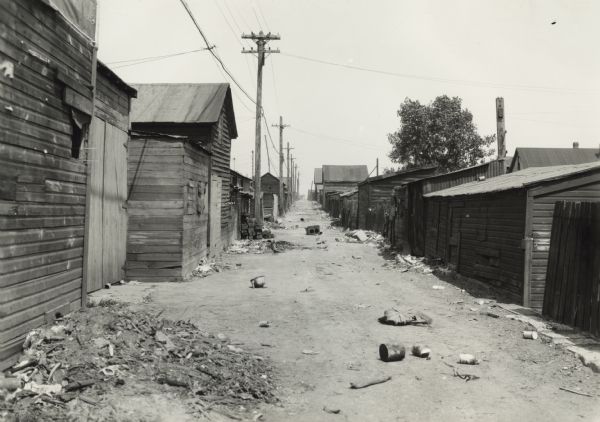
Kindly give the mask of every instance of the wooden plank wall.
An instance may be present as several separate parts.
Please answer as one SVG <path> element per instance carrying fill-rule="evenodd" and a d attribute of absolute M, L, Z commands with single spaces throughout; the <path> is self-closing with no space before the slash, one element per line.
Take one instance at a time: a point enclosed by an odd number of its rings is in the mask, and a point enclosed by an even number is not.
<path fill-rule="evenodd" d="M 30 330 L 44 323 L 58 311 L 65 313 L 81 306 L 81 292 L 86 181 L 84 158 L 71 158 L 72 139 L 71 108 L 62 100 L 67 88 L 91 104 L 92 46 L 56 13 L 41 2 L 33 0 L 3 0 L 0 4 L 0 63 L 7 67 L 0 73 L 0 128 L 2 135 L 0 142 L 0 286 L 0 368 L 5 368 L 21 347 L 23 337 Z"/>
<path fill-rule="evenodd" d="M 524 255 L 521 243 L 524 237 L 525 224 L 526 194 L 524 190 L 513 190 L 507 192 L 447 198 L 425 198 L 427 235 L 425 242 L 426 255 L 432 258 L 438 258 L 446 261 L 449 255 L 452 235 L 451 227 L 459 228 L 460 242 L 458 246 L 459 262 L 458 272 L 468 277 L 479 279 L 504 292 L 512 299 L 520 303 L 523 296 L 523 283 Z M 449 215 L 453 220 L 449 222 Z"/>
<path fill-rule="evenodd" d="M 130 139 L 128 154 L 128 224 L 126 273 L 127 279 L 146 281 L 182 281 L 182 264 L 184 184 L 184 146 L 182 141 L 139 137 Z"/>
<path fill-rule="evenodd" d="M 560 201 L 554 205 L 546 283 L 544 292 L 543 309 L 544 315 L 557 321 L 577 327 L 596 335 L 600 334 L 600 203 Z"/>
<path fill-rule="evenodd" d="M 187 142 L 184 146 L 184 162 L 183 166 L 184 186 L 182 254 L 182 275 L 184 279 L 190 277 L 194 269 L 199 265 L 200 261 L 208 255 L 208 235 L 209 205 L 208 201 L 209 193 L 209 182 L 210 156 L 208 152 Z"/>
<path fill-rule="evenodd" d="M 550 246 L 554 207 L 557 202 L 562 201 L 570 201 L 575 202 L 584 201 L 595 202 L 600 201 L 600 176 L 596 176 L 597 181 L 590 183 L 585 183 L 581 185 L 549 192 L 538 196 L 534 196 L 532 207 L 532 221 L 531 232 L 527 235 L 533 238 L 533 247 L 531 264 L 530 287 L 529 292 L 530 302 L 530 306 L 537 310 L 541 310 L 543 303 Z"/>
<path fill-rule="evenodd" d="M 221 215 L 220 219 L 221 225 L 221 235 L 222 247 L 227 247 L 231 242 L 233 238 L 233 229 L 230 203 L 230 163 L 231 139 L 226 109 L 224 104 L 221 112 L 218 124 L 214 125 L 211 149 L 212 155 L 212 173 L 221 178 Z"/>

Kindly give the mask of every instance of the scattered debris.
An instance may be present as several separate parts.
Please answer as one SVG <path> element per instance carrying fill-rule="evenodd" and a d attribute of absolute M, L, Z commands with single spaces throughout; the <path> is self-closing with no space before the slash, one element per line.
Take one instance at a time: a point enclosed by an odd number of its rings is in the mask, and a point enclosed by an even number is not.
<path fill-rule="evenodd" d="M 384 315 L 378 319 L 380 323 L 384 324 L 401 326 L 406 325 L 429 325 L 432 323 L 432 319 L 426 315 L 420 312 L 416 313 L 417 314 L 405 313 L 406 314 L 401 313 L 395 309 L 389 309 L 384 311 Z"/>
<path fill-rule="evenodd" d="M 430 359 L 431 352 L 430 348 L 424 346 L 418 345 L 414 345 L 412 348 L 412 354 L 417 357 L 426 358 Z"/>
<path fill-rule="evenodd" d="M 362 259 L 362 256 L 358 256 L 352 255 L 352 258 L 358 260 Z"/>
<path fill-rule="evenodd" d="M 214 273 L 218 273 L 224 271 L 222 270 L 231 269 L 230 265 L 213 262 L 207 262 L 206 260 L 202 260 L 200 264 L 192 271 L 192 277 L 200 277 L 204 278 Z"/>
<path fill-rule="evenodd" d="M 495 318 L 499 318 L 500 317 L 499 315 L 492 312 L 486 311 L 482 312 L 480 312 L 480 314 L 485 315 L 489 317 Z"/>
<path fill-rule="evenodd" d="M 335 408 L 330 408 L 326 406 L 324 406 L 323 409 L 326 413 L 335 414 L 339 414 L 341 411 L 341 409 Z"/>
<path fill-rule="evenodd" d="M 309 226 L 305 227 L 306 235 L 315 235 L 322 234 L 322 232 L 320 230 L 320 226 L 318 225 L 311 225 L 313 226 Z"/>
<path fill-rule="evenodd" d="M 390 376 L 385 376 L 387 377 L 373 378 L 364 380 L 350 383 L 350 388 L 353 389 L 360 389 L 379 384 L 384 383 L 391 380 L 393 378 Z"/>
<path fill-rule="evenodd" d="M 265 276 L 263 276 L 262 275 L 251 279 L 250 281 L 252 289 L 253 288 L 263 288 L 265 285 Z"/>
<path fill-rule="evenodd" d="M 523 333 L 522 334 L 524 339 L 531 339 L 536 340 L 538 337 L 538 335 L 537 331 L 523 331 Z"/>
<path fill-rule="evenodd" d="M 438 285 L 434 285 L 433 284 L 432 289 L 437 290 L 444 290 L 445 288 L 444 286 Z"/>
<path fill-rule="evenodd" d="M 470 374 L 461 374 L 457 369 L 453 367 L 453 373 L 454 377 L 457 377 L 466 381 L 466 382 L 479 379 L 480 377 L 476 375 Z"/>
<path fill-rule="evenodd" d="M 314 292 L 313 291 L 315 290 L 310 286 L 300 291 L 302 293 Z"/>
<path fill-rule="evenodd" d="M 308 349 L 304 349 L 303 351 L 302 349 L 302 354 L 309 355 L 316 355 L 320 353 L 317 351 L 312 350 Z"/>
<path fill-rule="evenodd" d="M 589 397 L 593 397 L 593 396 L 587 393 L 581 392 L 564 387 L 559 387 L 560 390 L 583 396 Z"/>
<path fill-rule="evenodd" d="M 61 319 L 60 324 L 40 328 L 30 332 L 24 344 L 24 353 L 20 361 L 11 368 L 12 377 L 0 377 L 0 387 L 2 398 L 0 415 L 9 414 L 19 415 L 19 420 L 37 421 L 64 420 L 83 420 L 89 417 L 89 406 L 95 406 L 104 413 L 96 415 L 97 420 L 118 420 L 123 411 L 117 398 L 139 394 L 168 395 L 179 399 L 188 406 L 190 413 L 200 417 L 206 406 L 227 406 L 237 410 L 242 403 L 275 402 L 270 365 L 264 358 L 251 355 L 238 348 L 224 347 L 221 339 L 226 336 L 212 336 L 189 322 L 160 319 L 157 313 L 131 308 L 124 304 L 97 305 L 80 312 L 75 312 Z"/>
<path fill-rule="evenodd" d="M 476 359 L 474 355 L 468 354 L 459 354 L 459 358 L 458 363 L 462 364 L 473 365 L 478 365 L 479 363 L 478 359 Z"/>
<path fill-rule="evenodd" d="M 266 328 L 270 327 L 270 322 L 266 320 L 264 321 L 260 321 L 258 325 L 262 328 Z"/>
<path fill-rule="evenodd" d="M 227 254 L 263 254 L 270 251 L 274 253 L 280 253 L 292 249 L 298 249 L 303 247 L 287 241 L 267 239 L 257 240 L 246 239 L 242 240 L 234 241 L 232 245 L 227 250 Z"/>
<path fill-rule="evenodd" d="M 379 349 L 379 353 L 380 359 L 384 362 L 391 362 L 403 360 L 406 354 L 406 350 L 404 346 L 397 344 L 380 344 Z"/>

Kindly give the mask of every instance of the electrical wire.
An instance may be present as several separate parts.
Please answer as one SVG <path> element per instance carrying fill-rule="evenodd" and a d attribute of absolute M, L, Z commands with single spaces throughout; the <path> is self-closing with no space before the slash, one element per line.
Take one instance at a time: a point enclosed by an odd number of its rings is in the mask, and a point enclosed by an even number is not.
<path fill-rule="evenodd" d="M 361 143 L 351 140 L 343 138 L 336 137 L 329 135 L 308 131 L 294 126 L 290 126 L 290 129 L 294 130 L 294 131 L 315 137 L 321 139 L 325 138 L 333 141 L 343 143 L 347 146 L 350 144 L 357 147 L 379 151 L 382 149 L 375 147 L 371 144 L 365 143 Z"/>
<path fill-rule="evenodd" d="M 105 64 L 109 65 L 113 65 L 117 64 L 117 66 L 111 66 L 114 68 L 120 68 L 137 65 L 145 63 L 164 59 L 173 57 L 195 53 L 209 50 L 214 47 L 207 48 L 197 49 L 162 55 L 156 56 L 152 56 L 141 58 L 109 62 Z"/>
<path fill-rule="evenodd" d="M 210 49 L 211 54 L 220 65 L 225 73 L 226 73 L 233 82 L 244 94 L 254 105 L 257 102 L 248 93 L 239 83 L 235 78 L 221 59 L 214 51 L 214 49 Z M 184 0 L 179 0 L 187 12 L 199 32 L 205 43 L 208 48 L 210 48 L 210 44 L 206 36 L 199 25 L 194 16 L 186 1 Z"/>
<path fill-rule="evenodd" d="M 598 94 L 600 91 L 596 90 L 581 90 L 566 88 L 562 88 L 542 86 L 524 85 L 496 83 L 479 81 L 451 79 L 445 78 L 422 76 L 414 74 L 407 74 L 352 65 L 325 60 L 287 53 L 280 53 L 284 56 L 306 61 L 354 70 L 404 78 L 423 80 L 437 82 L 460 85 L 483 87 L 503 88 L 505 89 L 542 92 L 561 93 L 586 94 Z"/>

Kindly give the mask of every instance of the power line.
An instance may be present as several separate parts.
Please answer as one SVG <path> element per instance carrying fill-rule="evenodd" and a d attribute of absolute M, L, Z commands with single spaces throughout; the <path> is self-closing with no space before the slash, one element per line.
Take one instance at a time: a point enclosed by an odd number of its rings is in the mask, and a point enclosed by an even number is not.
<path fill-rule="evenodd" d="M 186 10 L 203 39 L 208 48 L 212 55 L 217 61 L 221 66 L 223 70 L 235 84 L 254 105 L 256 102 L 244 88 L 239 84 L 235 78 L 231 73 L 218 55 L 210 48 L 210 44 L 208 40 L 195 18 L 192 12 L 187 4 L 185 0 L 180 0 L 181 3 Z"/>
<path fill-rule="evenodd" d="M 164 59 L 178 56 L 185 55 L 209 50 L 215 47 L 213 47 L 198 49 L 191 50 L 174 53 L 163 55 L 146 57 L 134 59 L 124 60 L 105 63 L 108 65 L 121 64 L 117 66 L 113 66 L 113 68 L 121 68 L 145 63 Z"/>
<path fill-rule="evenodd" d="M 344 143 L 346 145 L 350 144 L 358 147 L 368 149 L 380 151 L 382 149 L 371 146 L 373 144 L 361 143 L 348 139 L 336 137 L 329 135 L 312 132 L 301 129 L 294 126 L 290 126 L 290 129 L 294 130 L 298 132 L 318 138 L 322 139 L 323 138 L 338 142 Z"/>
<path fill-rule="evenodd" d="M 561 93 L 586 94 L 592 93 L 597 94 L 599 90 L 579 90 L 575 89 L 528 85 L 508 84 L 488 82 L 468 80 L 463 80 L 423 76 L 412 74 L 406 74 L 346 64 L 287 53 L 281 53 L 285 56 L 316 63 L 345 68 L 353 70 L 373 73 L 404 78 L 415 79 L 452 84 L 471 86 L 500 88 L 517 90 L 551 92 Z"/>
<path fill-rule="evenodd" d="M 265 27 L 268 30 L 266 31 L 270 31 L 268 24 L 261 7 L 260 5 L 260 1 L 258 0 L 256 1 L 256 5 L 258 6 L 258 9 L 259 13 L 263 20 Z"/>

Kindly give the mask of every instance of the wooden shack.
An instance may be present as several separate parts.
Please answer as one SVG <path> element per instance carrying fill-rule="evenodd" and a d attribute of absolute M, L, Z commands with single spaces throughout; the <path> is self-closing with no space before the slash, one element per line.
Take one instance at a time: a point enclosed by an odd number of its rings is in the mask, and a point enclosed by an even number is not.
<path fill-rule="evenodd" d="M 341 206 L 341 223 L 342 227 L 347 228 L 353 230 L 358 228 L 358 190 L 354 190 L 340 194 Z"/>
<path fill-rule="evenodd" d="M 141 133 L 153 133 L 183 137 L 193 144 L 210 152 L 208 199 L 209 203 L 209 227 L 208 231 L 209 251 L 210 255 L 216 255 L 229 245 L 234 236 L 234 226 L 231 208 L 230 189 L 230 162 L 231 140 L 237 138 L 237 131 L 230 87 L 226 82 L 214 84 L 147 84 L 133 85 L 138 91 L 138 99 L 133 102 L 131 115 L 132 129 Z M 183 178 L 178 176 L 180 185 L 186 183 Z M 134 220 L 141 220 L 145 216 L 139 215 Z"/>
<path fill-rule="evenodd" d="M 356 189 L 358 184 L 368 178 L 368 171 L 366 165 L 322 165 L 322 184 L 321 195 L 323 208 L 328 211 L 329 210 L 329 206 L 327 202 L 327 194 L 331 192 L 336 192 L 341 193 Z"/>
<path fill-rule="evenodd" d="M 395 204 L 402 204 L 403 208 L 397 210 L 396 217 L 404 219 L 402 223 L 396 221 L 396 226 L 405 235 L 396 237 L 413 255 L 423 256 L 425 252 L 425 215 L 423 195 L 444 189 L 483 179 L 487 179 L 505 174 L 506 166 L 509 160 L 500 159 L 452 172 L 424 177 L 406 184 L 405 188 L 395 190 Z"/>
<path fill-rule="evenodd" d="M 265 219 L 276 219 L 279 215 L 279 202 L 282 198 L 279 198 L 279 178 L 268 172 L 261 176 L 262 201 L 263 215 Z"/>
<path fill-rule="evenodd" d="M 358 227 L 362 229 L 380 231 L 382 230 L 381 224 L 377 224 L 376 213 L 377 208 L 385 203 L 389 203 L 392 200 L 394 188 L 431 175 L 435 173 L 437 167 L 431 166 L 429 167 L 405 170 L 383 175 L 371 177 L 363 181 L 358 184 Z"/>
<path fill-rule="evenodd" d="M 440 259 L 455 265 L 458 271 L 466 276 L 479 279 L 503 291 L 517 302 L 538 310 L 542 308 L 554 204 L 563 200 L 600 202 L 600 163 L 585 163 L 587 164 L 531 168 L 478 182 L 473 182 L 434 192 L 425 194 L 426 228 L 425 252 L 427 256 Z"/>
<path fill-rule="evenodd" d="M 116 198 L 110 197 L 116 185 L 99 183 L 105 168 L 96 163 L 98 155 L 95 151 L 97 141 L 101 140 L 104 146 L 127 142 L 127 117 L 130 97 L 136 93 L 96 60 L 94 45 L 96 2 L 17 0 L 7 0 L 0 3 L 0 22 L 3 28 L 0 50 L 0 100 L 2 104 L 0 150 L 0 369 L 6 368 L 22 349 L 22 341 L 28 331 L 80 307 L 87 299 L 86 292 L 105 280 L 93 280 L 94 264 L 89 258 L 93 250 L 110 265 L 120 259 L 113 251 L 125 250 L 119 237 L 103 240 L 94 234 L 93 218 L 100 216 L 97 207 L 95 215 L 90 209 L 94 198 L 106 198 L 95 205 L 101 210 L 112 210 Z M 116 171 L 123 173 L 122 160 L 110 165 L 111 175 Z M 106 272 L 107 281 L 121 277 L 120 273 Z M 109 147 L 109 153 L 119 154 L 121 149 Z M 115 127 L 122 129 L 126 135 L 119 134 Z"/>
<path fill-rule="evenodd" d="M 578 143 L 574 142 L 572 148 L 522 147 L 517 147 L 511 161 L 510 162 L 508 172 L 516 172 L 531 167 L 540 167 L 575 164 L 580 164 L 600 161 L 600 149 L 596 148 L 580 148 Z"/>
<path fill-rule="evenodd" d="M 242 222 L 252 215 L 253 211 L 253 199 L 254 195 L 253 188 L 253 183 L 251 179 L 231 169 L 231 191 L 232 213 L 234 221 L 234 228 L 235 238 L 238 239 L 241 237 L 241 228 Z"/>

